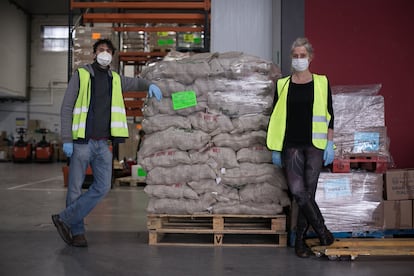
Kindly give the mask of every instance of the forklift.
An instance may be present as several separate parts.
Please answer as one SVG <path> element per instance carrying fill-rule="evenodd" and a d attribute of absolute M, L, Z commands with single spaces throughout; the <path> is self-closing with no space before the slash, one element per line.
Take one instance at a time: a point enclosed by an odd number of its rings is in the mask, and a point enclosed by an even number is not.
<path fill-rule="evenodd" d="M 37 131 L 42 134 L 42 140 L 37 143 L 35 147 L 35 153 L 34 160 L 37 162 L 51 162 L 53 161 L 53 157 L 54 149 L 52 144 L 46 140 L 46 135 L 49 131 L 45 128 L 42 128 Z"/>
<path fill-rule="evenodd" d="M 19 139 L 14 143 L 13 148 L 13 153 L 12 158 L 13 162 L 30 162 L 32 158 L 32 144 L 24 140 L 24 136 L 25 136 L 27 132 L 26 128 L 17 128 L 16 131 L 19 135 Z"/>

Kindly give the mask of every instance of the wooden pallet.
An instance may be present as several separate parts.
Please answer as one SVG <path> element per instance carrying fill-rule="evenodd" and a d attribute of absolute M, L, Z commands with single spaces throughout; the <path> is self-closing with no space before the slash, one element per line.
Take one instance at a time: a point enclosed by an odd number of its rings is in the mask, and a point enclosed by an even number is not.
<path fill-rule="evenodd" d="M 117 178 L 115 180 L 115 186 L 144 186 L 146 185 L 145 181 L 145 177 L 134 178 L 130 176 L 125 177 Z"/>
<path fill-rule="evenodd" d="M 331 260 L 337 260 L 345 258 L 349 258 L 354 261 L 359 256 L 401 256 L 414 255 L 414 238 L 386 238 L 382 239 L 374 238 L 349 238 L 347 239 L 336 239 L 332 245 L 328 246 L 320 246 L 317 239 L 313 239 L 306 241 L 317 257 L 326 256 Z"/>
<path fill-rule="evenodd" d="M 349 173 L 353 169 L 362 169 L 373 172 L 378 173 L 385 173 L 387 169 L 388 162 L 387 157 L 378 155 L 349 155 L 351 156 L 346 156 L 342 158 L 338 158 L 334 159 L 332 171 L 335 173 Z"/>
<path fill-rule="evenodd" d="M 269 216 L 265 215 L 225 215 L 211 214 L 189 215 L 178 215 L 160 214 L 158 215 L 148 215 L 147 220 L 147 227 L 149 231 L 149 245 L 158 245 L 219 246 L 252 246 L 283 247 L 287 247 L 286 216 L 282 215 Z"/>

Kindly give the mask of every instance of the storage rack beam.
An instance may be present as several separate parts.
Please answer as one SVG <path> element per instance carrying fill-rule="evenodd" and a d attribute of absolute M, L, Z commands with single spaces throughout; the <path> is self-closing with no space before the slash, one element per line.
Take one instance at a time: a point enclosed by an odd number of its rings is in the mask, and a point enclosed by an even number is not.
<path fill-rule="evenodd" d="M 140 24 L 151 23 L 166 23 L 201 24 L 205 24 L 205 17 L 203 14 L 193 13 L 89 13 L 87 14 L 83 14 L 83 21 L 86 23 L 136 23 Z"/>
<path fill-rule="evenodd" d="M 118 53 L 119 57 L 119 60 L 123 62 L 132 63 L 144 64 L 148 61 L 152 59 L 161 58 L 163 57 L 168 53 L 164 52 L 120 52 Z"/>
<path fill-rule="evenodd" d="M 187 27 L 181 26 L 177 27 L 171 26 L 161 26 L 159 27 L 113 27 L 114 31 L 123 32 L 141 32 L 139 31 L 146 32 L 166 32 L 170 31 L 179 32 L 201 32 L 205 29 L 202 27 Z"/>
<path fill-rule="evenodd" d="M 102 8 L 125 9 L 174 9 L 205 10 L 210 10 L 210 0 L 201 1 L 176 1 L 166 2 L 168 1 L 160 2 L 156 1 L 146 2 L 120 2 L 116 1 L 112 2 L 83 2 L 71 0 L 71 9 L 84 8 Z"/>

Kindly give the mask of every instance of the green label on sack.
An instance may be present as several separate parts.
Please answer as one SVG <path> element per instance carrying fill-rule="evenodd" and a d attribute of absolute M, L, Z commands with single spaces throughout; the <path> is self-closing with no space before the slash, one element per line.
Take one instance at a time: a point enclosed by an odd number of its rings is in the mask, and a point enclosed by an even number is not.
<path fill-rule="evenodd" d="M 146 171 L 142 168 L 138 168 L 137 171 L 137 175 L 140 176 L 145 177 L 147 175 Z"/>
<path fill-rule="evenodd" d="M 190 107 L 196 106 L 197 104 L 196 94 L 195 91 L 179 91 L 181 92 L 176 92 L 172 94 L 172 99 L 173 109 L 176 110 L 182 109 Z"/>

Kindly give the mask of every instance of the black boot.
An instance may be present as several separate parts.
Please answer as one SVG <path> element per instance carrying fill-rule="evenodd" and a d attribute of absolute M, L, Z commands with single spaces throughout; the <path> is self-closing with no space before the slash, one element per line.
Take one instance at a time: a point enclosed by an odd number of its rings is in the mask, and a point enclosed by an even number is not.
<path fill-rule="evenodd" d="M 305 238 L 308 227 L 309 226 L 306 218 L 300 210 L 299 209 L 298 216 L 296 226 L 295 248 L 295 252 L 297 256 L 303 258 L 307 258 L 314 254 L 313 253 L 306 243 Z"/>
<path fill-rule="evenodd" d="M 325 246 L 326 245 L 331 245 L 335 239 L 333 235 L 327 228 L 325 225 L 324 220 L 319 208 L 316 203 L 312 198 L 300 206 L 301 211 L 305 216 L 312 227 L 318 236 L 321 245 Z"/>

